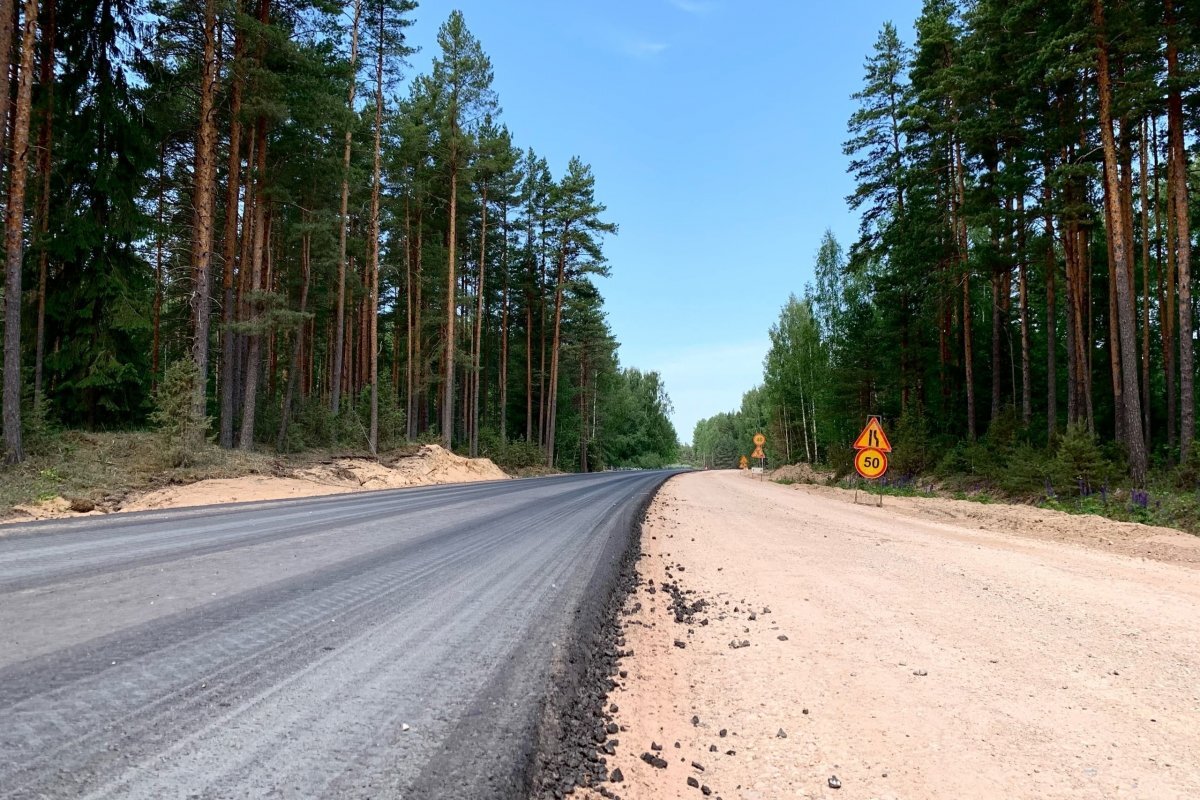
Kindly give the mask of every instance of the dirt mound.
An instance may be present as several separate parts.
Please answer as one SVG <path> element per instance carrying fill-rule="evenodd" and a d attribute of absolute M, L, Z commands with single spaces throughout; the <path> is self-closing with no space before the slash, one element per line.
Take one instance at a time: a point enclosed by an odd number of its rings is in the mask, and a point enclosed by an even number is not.
<path fill-rule="evenodd" d="M 13 511 L 21 515 L 20 520 L 28 520 L 52 519 L 66 516 L 84 516 L 102 513 L 95 510 L 95 504 L 81 499 L 70 499 L 60 496 L 50 498 L 27 504 L 13 506 Z"/>
<path fill-rule="evenodd" d="M 774 481 L 811 484 L 816 483 L 825 483 L 832 477 L 832 473 L 819 472 L 806 462 L 792 465 L 785 465 L 768 473 L 768 478 Z"/>
<path fill-rule="evenodd" d="M 505 480 L 510 477 L 489 459 L 478 458 L 472 459 L 456 455 L 437 445 L 426 445 L 421 448 L 415 456 L 401 459 L 392 465 L 393 470 L 404 475 L 415 485 L 500 480 Z"/>
<path fill-rule="evenodd" d="M 503 480 L 509 477 L 489 459 L 471 459 L 456 455 L 437 445 L 425 445 L 413 456 L 399 458 L 387 464 L 368 459 L 340 458 L 298 469 L 285 476 L 251 475 L 234 478 L 209 479 L 190 484 L 169 486 L 141 496 L 122 505 L 119 511 L 134 511 L 260 500 L 271 500 L 371 490 L 465 482 Z M 65 502 L 39 510 L 40 518 L 72 516 Z M 33 517 L 33 510 L 21 509 Z"/>

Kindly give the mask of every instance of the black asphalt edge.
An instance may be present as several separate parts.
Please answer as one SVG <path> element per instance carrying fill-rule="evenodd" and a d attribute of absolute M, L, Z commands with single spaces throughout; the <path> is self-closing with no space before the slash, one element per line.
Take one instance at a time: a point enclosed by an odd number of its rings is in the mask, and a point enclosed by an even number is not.
<path fill-rule="evenodd" d="M 627 510 L 628 523 L 617 527 L 628 533 L 613 536 L 601 564 L 593 576 L 579 608 L 575 610 L 575 621 L 563 655 L 553 667 L 526 775 L 526 797 L 535 800 L 560 800 L 582 787 L 592 787 L 606 797 L 619 798 L 610 788 L 605 752 L 614 750 L 619 737 L 607 712 L 610 694 L 619 686 L 612 676 L 617 674 L 620 658 L 633 654 L 626 649 L 620 613 L 637 584 L 637 563 L 642 558 L 641 538 L 647 510 L 666 480 L 647 493 L 645 500 Z"/>

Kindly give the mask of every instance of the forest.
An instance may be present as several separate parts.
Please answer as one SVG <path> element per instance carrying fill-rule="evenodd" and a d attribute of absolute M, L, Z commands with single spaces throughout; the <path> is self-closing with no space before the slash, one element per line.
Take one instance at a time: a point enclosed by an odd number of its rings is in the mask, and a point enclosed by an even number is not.
<path fill-rule="evenodd" d="M 0 100 L 0 149 L 5 208 L 3 431 L 6 463 L 15 464 L 55 430 L 127 430 L 165 426 L 186 444 L 291 452 L 316 447 L 350 447 L 374 453 L 404 442 L 427 441 L 506 463 L 585 471 L 611 466 L 661 466 L 677 457 L 669 400 L 659 374 L 621 367 L 596 278 L 610 274 L 603 244 L 618 228 L 597 196 L 592 168 L 578 156 L 556 170 L 531 147 L 520 147 L 503 121 L 490 60 L 458 11 L 441 24 L 429 73 L 412 75 L 407 34 L 417 9 L 414 0 L 200 0 L 0 0 L 0 49 L 9 83 Z"/>
<path fill-rule="evenodd" d="M 746 394 L 740 408 L 699 422 L 693 440 L 695 463 L 732 468 L 757 429 L 766 432 L 771 463 L 817 462 L 850 472 L 850 444 L 869 414 L 883 415 L 895 447 L 889 480 L 903 481 L 929 474 L 966 476 L 1014 495 L 1084 495 L 1168 480 L 1193 493 L 1200 484 L 1195 411 L 1197 314 L 1192 259 L 1200 186 L 1197 141 L 1200 129 L 1200 4 L 1163 0 L 926 0 L 908 45 L 891 22 L 884 24 L 866 62 L 843 150 L 856 188 L 846 203 L 862 219 L 858 237 L 847 249 L 828 231 L 817 249 L 812 282 L 786 301 L 772 329 L 762 384 Z"/>

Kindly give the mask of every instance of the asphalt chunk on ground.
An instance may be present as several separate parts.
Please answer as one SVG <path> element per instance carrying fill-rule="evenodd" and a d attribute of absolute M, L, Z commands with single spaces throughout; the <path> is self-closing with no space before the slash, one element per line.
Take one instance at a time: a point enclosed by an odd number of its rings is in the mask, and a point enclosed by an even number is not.
<path fill-rule="evenodd" d="M 390 491 L 21 525 L 0 540 L 0 793 L 4 798 L 93 797 L 483 798 L 520 796 L 525 793 L 546 699 L 571 652 L 579 624 L 611 589 L 605 582 L 625 555 L 641 511 L 669 472 L 629 472 Z"/>

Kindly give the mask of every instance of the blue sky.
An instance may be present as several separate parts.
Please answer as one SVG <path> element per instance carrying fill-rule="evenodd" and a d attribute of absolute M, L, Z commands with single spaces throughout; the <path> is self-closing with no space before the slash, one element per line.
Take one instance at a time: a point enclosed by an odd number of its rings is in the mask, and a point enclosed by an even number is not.
<path fill-rule="evenodd" d="M 802 293 L 823 231 L 829 227 L 846 247 L 854 240 L 858 223 L 843 201 L 852 188 L 841 146 L 866 57 L 884 20 L 892 19 L 907 41 L 921 0 L 774 1 L 683 0 L 422 0 L 409 40 L 422 50 L 411 59 L 413 72 L 426 72 L 436 52 L 436 30 L 456 7 L 493 62 L 494 86 L 518 147 L 531 146 L 548 159 L 557 177 L 576 153 L 593 167 L 599 198 L 621 231 L 605 244 L 613 275 L 600 283 L 624 365 L 661 372 L 671 398 L 680 441 L 689 442 L 697 419 L 738 407 L 742 393 L 760 381 L 769 328 L 790 293 Z"/>

